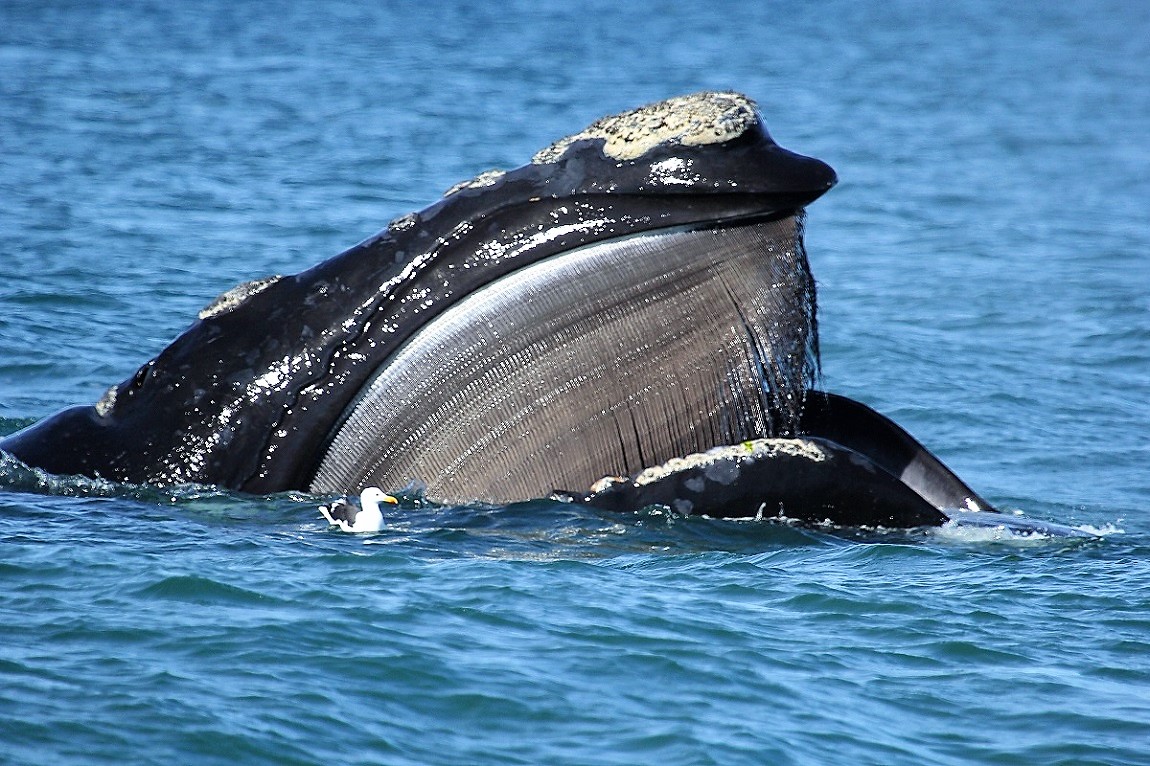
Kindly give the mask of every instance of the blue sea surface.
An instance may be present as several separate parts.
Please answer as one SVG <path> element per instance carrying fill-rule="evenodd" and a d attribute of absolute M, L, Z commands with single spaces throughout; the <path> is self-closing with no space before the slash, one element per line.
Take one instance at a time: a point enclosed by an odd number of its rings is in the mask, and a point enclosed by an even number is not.
<path fill-rule="evenodd" d="M 841 184 L 809 208 L 806 243 L 819 289 L 823 385 L 891 415 L 998 507 L 1102 533 L 1092 541 L 1012 536 L 991 530 L 881 531 L 818 529 L 647 513 L 616 515 L 539 500 L 505 507 L 437 507 L 408 495 L 376 536 L 330 530 L 311 495 L 243 496 L 206 487 L 150 488 L 47 476 L 0 456 L 0 764 L 220 763 L 553 764 L 1150 764 L 1150 14 L 1141 0 L 928 3 L 502 2 L 497 4 L 312 2 L 0 2 L 0 435 L 12 432 L 68 405 L 90 403 L 172 341 L 217 294 L 249 278 L 298 272 L 344 249 L 483 170 L 524 164 L 537 149 L 601 116 L 699 89 L 737 89 L 756 99 L 777 141 L 835 166 Z"/>

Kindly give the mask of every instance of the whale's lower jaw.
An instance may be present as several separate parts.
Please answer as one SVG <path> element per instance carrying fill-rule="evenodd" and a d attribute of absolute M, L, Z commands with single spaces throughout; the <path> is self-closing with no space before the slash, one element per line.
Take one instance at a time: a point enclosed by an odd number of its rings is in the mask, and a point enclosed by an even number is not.
<path fill-rule="evenodd" d="M 592 492 L 578 499 L 587 504 L 609 510 L 635 510 L 659 505 L 677 513 L 739 518 L 779 518 L 799 522 L 878 527 L 937 526 L 947 521 L 948 515 L 922 498 L 913 488 L 866 456 L 832 441 L 814 436 L 751 440 L 685 456 L 649 468 L 632 477 L 608 477 L 595 484 Z"/>
<path fill-rule="evenodd" d="M 604 474 L 632 474 L 642 468 L 720 444 L 794 433 L 817 365 L 814 288 L 802 244 L 799 215 L 719 227 L 666 230 L 609 241 L 559 254 L 494 281 L 428 323 L 381 367 L 336 427 L 309 487 L 316 491 L 357 491 L 368 484 L 396 488 L 419 482 L 435 500 L 508 502 L 546 496 L 559 487 L 585 487 Z"/>

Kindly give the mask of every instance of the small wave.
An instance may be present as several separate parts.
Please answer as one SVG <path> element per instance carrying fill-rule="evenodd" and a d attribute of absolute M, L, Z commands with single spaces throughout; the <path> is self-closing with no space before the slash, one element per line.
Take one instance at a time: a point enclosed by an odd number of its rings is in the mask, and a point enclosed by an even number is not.
<path fill-rule="evenodd" d="M 1074 528 L 1098 537 L 1103 537 L 1126 534 L 1125 528 L 1120 527 L 1113 523 L 1108 523 L 1101 526 L 1086 524 L 1079 525 Z"/>
<path fill-rule="evenodd" d="M 953 519 L 938 527 L 928 531 L 932 539 L 951 543 L 972 544 L 996 543 L 1022 547 L 1091 542 L 1110 535 L 1123 534 L 1124 530 L 1110 524 L 1100 527 L 1089 525 L 1067 526 L 1028 519 L 1024 517 L 1004 515 L 999 524 L 989 523 L 1000 519 L 988 519 L 972 525 L 966 518 Z"/>
<path fill-rule="evenodd" d="M 204 577 L 192 575 L 179 575 L 164 578 L 139 590 L 137 595 L 149 599 L 170 600 L 197 604 L 218 605 L 248 605 L 257 604 L 266 605 L 277 600 L 259 593 Z"/>
<path fill-rule="evenodd" d="M 31 425 L 38 421 L 34 418 L 14 418 L 0 417 L 0 436 L 7 436 Z"/>
<path fill-rule="evenodd" d="M 58 476 L 50 474 L 41 469 L 30 467 L 8 453 L 0 451 L 0 486 L 17 491 L 61 496 L 107 497 L 124 495 L 122 491 L 116 490 L 123 485 L 105 480 L 74 476 Z"/>
<path fill-rule="evenodd" d="M 1037 544 L 1041 545 L 1060 538 L 1034 531 L 1019 532 L 1003 527 L 977 527 L 965 526 L 952 521 L 929 531 L 929 536 L 933 539 L 950 543 L 974 544 L 1001 543 L 1023 546 Z"/>
<path fill-rule="evenodd" d="M 291 508 L 302 502 L 311 502 L 312 496 L 297 492 L 289 492 L 261 497 L 242 494 L 216 486 L 190 483 L 171 486 L 126 483 L 75 475 L 53 475 L 39 468 L 30 467 L 7 453 L 0 451 L 0 488 L 17 492 L 47 496 L 85 498 L 115 498 L 138 501 L 154 505 L 178 506 L 208 516 L 217 516 L 246 518 L 254 513 L 266 514 L 268 504 L 257 501 L 270 499 L 285 500 Z"/>

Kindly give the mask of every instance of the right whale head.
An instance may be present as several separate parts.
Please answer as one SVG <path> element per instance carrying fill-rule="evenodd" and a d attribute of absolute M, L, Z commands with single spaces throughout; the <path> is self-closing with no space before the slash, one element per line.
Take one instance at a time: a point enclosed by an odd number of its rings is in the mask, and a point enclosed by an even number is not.
<path fill-rule="evenodd" d="M 354 491 L 367 484 L 394 488 L 419 480 L 439 499 L 509 501 L 545 495 L 554 487 L 577 486 L 718 444 L 792 432 L 817 366 L 815 295 L 802 243 L 802 208 L 835 184 L 835 174 L 825 163 L 784 150 L 773 141 L 753 103 L 739 94 L 701 92 L 605 118 L 539 152 L 529 164 L 511 171 L 484 173 L 349 250 L 295 276 L 258 280 L 222 295 L 171 345 L 92 407 L 72 408 L 0 442 L 1 448 L 45 470 L 161 484 L 200 482 L 259 492 L 297 488 Z"/>

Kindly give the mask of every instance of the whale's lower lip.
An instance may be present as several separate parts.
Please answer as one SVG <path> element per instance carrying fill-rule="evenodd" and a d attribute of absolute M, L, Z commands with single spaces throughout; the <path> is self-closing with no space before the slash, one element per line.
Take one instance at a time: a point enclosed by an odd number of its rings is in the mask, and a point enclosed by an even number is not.
<path fill-rule="evenodd" d="M 470 295 L 426 325 L 382 365 L 347 411 L 333 434 L 310 485 L 316 491 L 344 490 L 367 485 L 401 487 L 417 481 L 437 500 L 502 502 L 545 496 L 558 487 L 585 487 L 606 472 L 626 473 L 710 446 L 793 430 L 813 368 L 814 289 L 800 241 L 801 217 L 789 215 L 723 227 L 669 229 L 619 238 L 559 254 L 504 276 Z"/>

